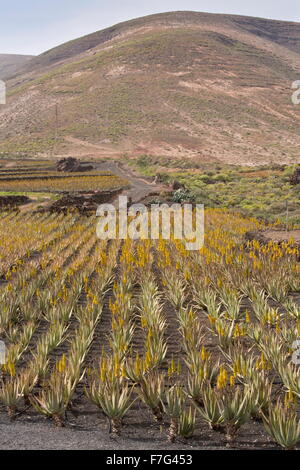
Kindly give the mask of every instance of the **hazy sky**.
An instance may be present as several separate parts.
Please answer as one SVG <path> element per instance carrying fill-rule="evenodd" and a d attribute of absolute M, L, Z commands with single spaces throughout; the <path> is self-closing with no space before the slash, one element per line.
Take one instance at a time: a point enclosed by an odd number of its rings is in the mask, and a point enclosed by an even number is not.
<path fill-rule="evenodd" d="M 178 10 L 187 10 L 247 15 L 300 22 L 300 0 L 253 0 L 249 1 L 233 0 L 112 0 L 105 1 L 101 0 L 0 0 L 0 53 L 38 54 L 50 48 L 67 41 L 104 28 L 126 20 L 155 13 Z"/>

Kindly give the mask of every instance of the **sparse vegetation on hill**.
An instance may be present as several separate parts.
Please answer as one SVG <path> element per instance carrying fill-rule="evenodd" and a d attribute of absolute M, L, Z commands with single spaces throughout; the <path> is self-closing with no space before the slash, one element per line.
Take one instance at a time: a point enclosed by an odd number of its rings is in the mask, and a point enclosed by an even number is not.
<path fill-rule="evenodd" d="M 166 184 L 171 184 L 174 179 L 179 181 L 189 192 L 189 199 L 199 203 L 203 203 L 207 207 L 211 207 L 237 210 L 248 216 L 256 217 L 271 222 L 277 222 L 286 223 L 287 217 L 287 203 L 288 205 L 288 221 L 290 225 L 300 224 L 300 184 L 291 184 L 291 177 L 295 170 L 295 166 L 279 165 L 274 164 L 269 166 L 247 167 L 242 167 L 234 165 L 204 164 L 200 162 L 183 159 L 156 157 L 145 155 L 131 161 L 131 165 L 137 169 L 141 174 L 154 177 L 157 172 Z"/>
<path fill-rule="evenodd" d="M 68 43 L 36 58 L 28 65 L 27 72 L 10 82 L 8 105 L 0 110 L 0 151 L 36 153 L 62 153 L 72 150 L 75 156 L 82 154 L 104 156 L 107 152 L 119 156 L 125 153 L 135 156 L 145 153 L 206 161 L 218 161 L 235 164 L 264 164 L 274 161 L 287 163 L 297 161 L 299 154 L 299 112 L 291 102 L 291 83 L 298 78 L 297 59 L 300 53 L 297 40 L 298 24 L 228 16 L 178 12 L 150 17 L 119 25 L 114 30 L 103 32 Z M 293 41 L 286 41 L 287 29 Z M 58 116 L 56 121 L 56 106 L 58 106 Z"/>

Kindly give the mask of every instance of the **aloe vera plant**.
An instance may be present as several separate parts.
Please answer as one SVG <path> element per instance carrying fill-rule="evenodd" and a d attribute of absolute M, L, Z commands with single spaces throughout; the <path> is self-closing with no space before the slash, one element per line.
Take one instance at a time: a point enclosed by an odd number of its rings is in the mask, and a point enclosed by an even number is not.
<path fill-rule="evenodd" d="M 52 419 L 57 427 L 63 427 L 64 425 L 65 412 L 67 407 L 66 397 L 66 393 L 65 384 L 62 376 L 58 372 L 51 375 L 47 385 L 37 396 L 31 397 L 31 402 L 35 409 L 40 413 Z"/>
<path fill-rule="evenodd" d="M 282 356 L 277 363 L 277 369 L 283 383 L 287 389 L 292 391 L 294 395 L 300 398 L 300 385 L 299 366 L 295 364 L 288 363 Z"/>
<path fill-rule="evenodd" d="M 191 408 L 190 406 L 188 410 L 184 410 L 181 415 L 179 421 L 178 430 L 178 434 L 183 437 L 187 439 L 193 436 L 195 430 L 196 422 L 196 410 Z"/>
<path fill-rule="evenodd" d="M 248 384 L 249 390 L 249 404 L 251 412 L 252 417 L 256 419 L 261 419 L 263 415 L 267 412 L 268 407 L 271 400 L 272 388 L 272 383 L 269 379 L 264 371 L 257 371 L 252 377 Z"/>
<path fill-rule="evenodd" d="M 300 422 L 297 417 L 297 413 L 291 408 L 287 407 L 279 401 L 275 404 L 269 405 L 268 415 L 263 417 L 265 418 L 263 420 L 265 429 L 270 435 L 279 445 L 285 449 L 293 449 L 300 440 Z"/>
<path fill-rule="evenodd" d="M 197 408 L 204 421 L 208 424 L 211 429 L 218 431 L 222 428 L 224 422 L 224 418 L 222 414 L 222 407 L 221 402 L 218 395 L 214 389 L 210 385 L 206 385 L 202 390 L 202 403 L 200 407 L 199 402 L 194 402 Z"/>
<path fill-rule="evenodd" d="M 15 417 L 18 405 L 19 405 L 22 398 L 23 391 L 18 381 L 14 376 L 7 381 L 2 383 L 0 387 L 0 402 L 6 407 L 9 417 L 13 420 Z"/>
<path fill-rule="evenodd" d="M 86 388 L 86 393 L 89 399 L 98 406 L 102 410 L 109 420 L 110 427 L 109 432 L 116 435 L 120 435 L 122 427 L 122 420 L 135 401 L 132 398 L 133 389 L 131 388 L 120 379 L 114 379 L 110 382 L 103 382 L 100 380 L 95 379 L 90 382 L 89 388 Z"/>
<path fill-rule="evenodd" d="M 140 382 L 140 386 L 137 390 L 138 395 L 141 399 L 151 410 L 153 414 L 156 421 L 162 421 L 163 404 L 162 403 L 164 391 L 164 375 L 157 372 L 153 372 L 144 376 Z"/>
<path fill-rule="evenodd" d="M 164 405 L 164 410 L 166 414 L 170 417 L 171 421 L 169 429 L 168 436 L 170 442 L 174 442 L 178 434 L 180 417 L 182 414 L 185 401 L 185 397 L 181 386 L 177 385 L 173 385 L 165 394 L 166 402 Z"/>
<path fill-rule="evenodd" d="M 250 411 L 249 391 L 238 388 L 232 390 L 228 390 L 224 391 L 221 395 L 221 413 L 222 419 L 226 428 L 226 436 L 229 443 L 234 441 L 239 430 L 241 426 L 247 422 L 250 416 Z"/>

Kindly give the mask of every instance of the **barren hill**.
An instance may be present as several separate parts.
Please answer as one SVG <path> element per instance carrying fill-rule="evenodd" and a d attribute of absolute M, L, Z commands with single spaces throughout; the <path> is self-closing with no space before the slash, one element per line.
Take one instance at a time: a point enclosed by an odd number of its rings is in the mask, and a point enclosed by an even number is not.
<path fill-rule="evenodd" d="M 27 62 L 33 58 L 33 56 L 27 55 L 4 54 L 0 54 L 0 79 L 5 79 L 17 73 L 19 69 L 23 69 L 22 68 Z"/>
<path fill-rule="evenodd" d="M 0 152 L 54 153 L 60 155 L 137 155 L 144 154 L 177 156 L 205 160 L 218 160 L 230 163 L 256 164 L 300 161 L 300 139 L 299 134 L 300 108 L 291 103 L 291 83 L 300 78 L 300 23 L 285 22 L 246 17 L 189 12 L 174 12 L 136 19 L 64 44 L 30 60 L 9 82 L 8 104 L 0 108 Z"/>

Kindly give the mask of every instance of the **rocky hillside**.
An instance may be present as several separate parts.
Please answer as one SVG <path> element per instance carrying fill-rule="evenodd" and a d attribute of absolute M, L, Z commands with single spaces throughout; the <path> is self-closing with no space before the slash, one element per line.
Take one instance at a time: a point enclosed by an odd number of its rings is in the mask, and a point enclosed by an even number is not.
<path fill-rule="evenodd" d="M 168 155 L 210 161 L 245 164 L 300 161 L 300 108 L 291 103 L 291 83 L 300 78 L 300 24 L 247 17 L 186 12 L 175 12 L 146 17 L 126 22 L 57 47 L 27 62 L 19 73 L 8 82 L 9 94 L 7 105 L 0 108 L 0 152 L 75 156 Z"/>

